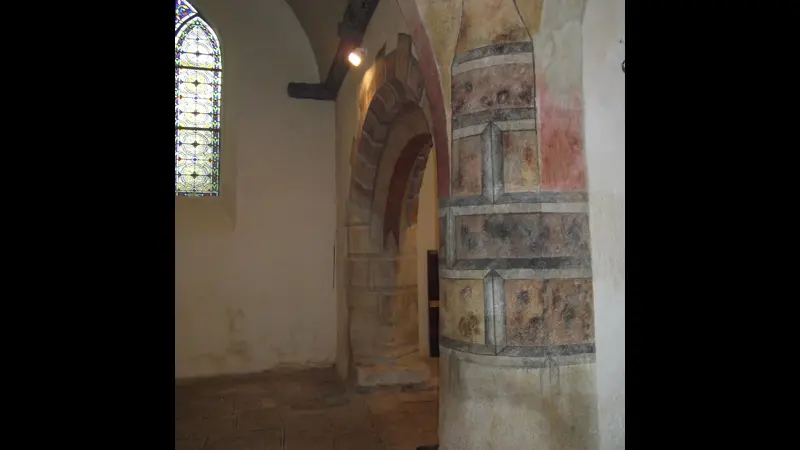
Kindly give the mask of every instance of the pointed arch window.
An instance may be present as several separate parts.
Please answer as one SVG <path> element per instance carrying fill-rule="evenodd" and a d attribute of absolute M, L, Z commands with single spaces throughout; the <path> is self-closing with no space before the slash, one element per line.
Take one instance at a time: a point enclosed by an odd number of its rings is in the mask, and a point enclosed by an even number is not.
<path fill-rule="evenodd" d="M 175 37 L 175 190 L 177 196 L 215 196 L 219 194 L 219 174 L 221 82 L 221 51 L 216 33 L 187 0 L 176 0 Z"/>

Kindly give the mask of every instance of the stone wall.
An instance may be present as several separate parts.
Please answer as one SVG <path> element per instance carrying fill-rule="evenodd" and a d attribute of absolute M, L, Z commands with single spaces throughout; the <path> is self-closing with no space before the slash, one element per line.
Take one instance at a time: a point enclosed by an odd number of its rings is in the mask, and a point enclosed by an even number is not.
<path fill-rule="evenodd" d="M 177 378 L 256 372 L 283 366 L 332 366 L 336 356 L 335 296 L 332 281 L 332 265 L 335 218 L 334 166 L 335 108 L 330 102 L 297 101 L 286 94 L 286 83 L 295 80 L 318 81 L 317 69 L 311 47 L 293 13 L 283 0 L 232 0 L 225 2 L 193 0 L 193 4 L 204 14 L 219 36 L 222 52 L 223 77 L 222 94 L 221 188 L 219 197 L 177 197 L 175 203 L 175 370 Z"/>

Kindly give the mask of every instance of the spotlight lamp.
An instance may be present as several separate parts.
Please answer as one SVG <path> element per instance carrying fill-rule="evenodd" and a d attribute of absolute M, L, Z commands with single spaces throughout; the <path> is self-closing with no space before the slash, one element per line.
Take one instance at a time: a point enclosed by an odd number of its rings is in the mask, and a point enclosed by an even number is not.
<path fill-rule="evenodd" d="M 366 56 L 366 48 L 359 47 L 350 52 L 348 56 L 348 60 L 352 66 L 357 67 L 360 65 Z"/>

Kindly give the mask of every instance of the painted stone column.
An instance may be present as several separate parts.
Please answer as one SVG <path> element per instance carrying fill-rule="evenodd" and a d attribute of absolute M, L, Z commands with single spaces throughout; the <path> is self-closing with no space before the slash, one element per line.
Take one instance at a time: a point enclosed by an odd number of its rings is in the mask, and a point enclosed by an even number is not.
<path fill-rule="evenodd" d="M 594 320 L 582 122 L 580 28 L 583 1 L 464 0 L 461 26 L 452 68 L 452 108 L 451 195 L 440 209 L 441 251 L 441 299 L 440 450 L 596 449 L 596 397 L 594 375 Z"/>

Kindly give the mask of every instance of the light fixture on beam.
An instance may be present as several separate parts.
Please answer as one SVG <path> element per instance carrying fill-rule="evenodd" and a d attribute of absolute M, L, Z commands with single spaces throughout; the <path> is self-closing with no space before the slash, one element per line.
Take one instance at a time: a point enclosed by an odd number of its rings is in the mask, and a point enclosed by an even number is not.
<path fill-rule="evenodd" d="M 348 56 L 348 60 L 353 67 L 358 67 L 362 62 L 366 56 L 366 49 L 359 47 L 350 52 Z"/>

